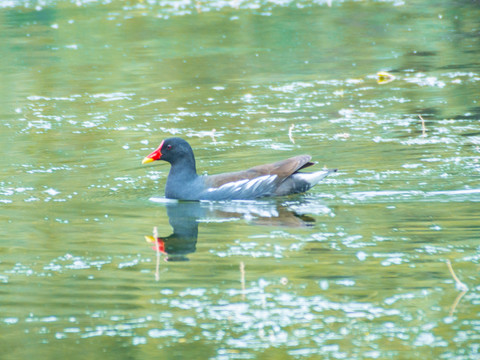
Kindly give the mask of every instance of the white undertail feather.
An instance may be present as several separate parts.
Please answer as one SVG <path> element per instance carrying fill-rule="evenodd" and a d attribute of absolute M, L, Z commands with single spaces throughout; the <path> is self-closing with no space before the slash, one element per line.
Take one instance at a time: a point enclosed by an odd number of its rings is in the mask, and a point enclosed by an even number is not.
<path fill-rule="evenodd" d="M 299 179 L 305 181 L 311 185 L 309 186 L 313 186 L 315 185 L 334 171 L 335 170 L 324 170 L 322 171 L 315 172 L 309 173 L 305 173 L 299 172 L 292 175 L 294 178 Z"/>

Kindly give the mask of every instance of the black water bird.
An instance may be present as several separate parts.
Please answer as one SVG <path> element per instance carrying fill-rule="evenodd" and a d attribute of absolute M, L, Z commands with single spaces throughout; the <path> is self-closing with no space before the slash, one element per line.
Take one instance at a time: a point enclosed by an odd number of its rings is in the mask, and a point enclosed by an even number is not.
<path fill-rule="evenodd" d="M 337 169 L 312 172 L 300 172 L 300 170 L 314 165 L 310 155 L 300 155 L 273 163 L 256 166 L 246 170 L 215 175 L 197 175 L 196 164 L 193 150 L 186 140 L 176 137 L 163 140 L 157 149 L 143 159 L 142 165 L 157 160 L 163 160 L 168 162 L 172 165 L 166 183 L 165 194 L 167 198 L 183 200 L 246 200 L 274 196 L 281 196 L 305 192 Z"/>

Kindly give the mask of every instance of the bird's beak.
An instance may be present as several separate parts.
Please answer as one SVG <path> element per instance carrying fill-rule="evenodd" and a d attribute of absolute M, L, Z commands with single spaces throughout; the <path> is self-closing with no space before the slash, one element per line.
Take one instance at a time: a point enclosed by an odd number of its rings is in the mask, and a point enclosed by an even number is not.
<path fill-rule="evenodd" d="M 150 155 L 146 157 L 142 160 L 142 164 L 146 164 L 154 161 L 154 158 L 153 160 L 150 156 L 149 158 Z"/>
<path fill-rule="evenodd" d="M 162 156 L 161 149 L 163 145 L 164 142 L 162 140 L 162 142 L 158 148 L 142 160 L 142 164 L 146 164 L 152 162 L 156 160 L 160 160 Z"/>

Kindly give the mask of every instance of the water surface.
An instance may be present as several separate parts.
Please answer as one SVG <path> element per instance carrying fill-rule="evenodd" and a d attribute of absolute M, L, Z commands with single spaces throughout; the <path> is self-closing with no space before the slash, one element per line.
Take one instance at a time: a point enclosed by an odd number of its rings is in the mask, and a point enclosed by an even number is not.
<path fill-rule="evenodd" d="M 478 94 L 480 75 L 478 24 L 480 12 L 475 2 L 331 1 L 254 1 L 239 1 L 41 2 L 5 1 L 0 3 L 1 64 L 0 111 L 0 143 L 2 176 L 0 180 L 0 288 L 2 295 L 0 322 L 2 359 L 71 357 L 118 359 L 171 358 L 248 359 L 258 358 L 387 359 L 400 358 L 479 359 L 479 298 L 480 132 Z M 257 201 L 225 203 L 176 203 L 163 198 L 168 164 L 139 165 L 165 136 L 186 137 L 195 150 L 199 172 L 213 173 L 233 170 L 302 153 L 311 154 L 321 167 L 339 168 L 338 173 L 303 195 Z M 388 83 L 378 83 L 378 71 L 388 71 L 395 79 Z M 468 290 L 455 282 L 447 261 Z"/>

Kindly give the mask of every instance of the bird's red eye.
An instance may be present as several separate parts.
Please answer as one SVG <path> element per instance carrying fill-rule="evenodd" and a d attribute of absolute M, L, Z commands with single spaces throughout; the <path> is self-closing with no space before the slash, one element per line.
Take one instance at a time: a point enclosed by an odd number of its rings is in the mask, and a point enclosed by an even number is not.
<path fill-rule="evenodd" d="M 173 145 L 167 145 L 166 149 L 169 150 L 171 150 L 172 146 Z"/>

